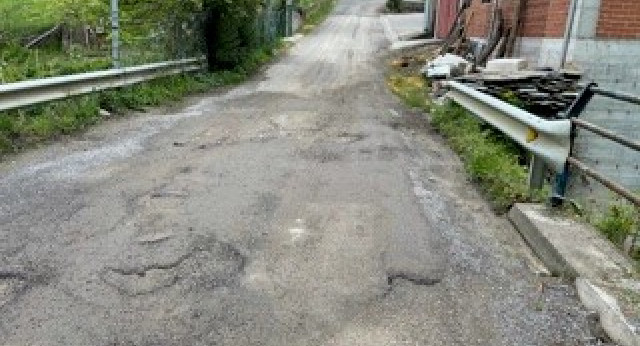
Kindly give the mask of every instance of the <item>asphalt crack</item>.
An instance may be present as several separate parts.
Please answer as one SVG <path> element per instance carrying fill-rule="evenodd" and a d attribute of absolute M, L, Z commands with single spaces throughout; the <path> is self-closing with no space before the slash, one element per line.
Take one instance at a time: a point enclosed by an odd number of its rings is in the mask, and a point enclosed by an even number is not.
<path fill-rule="evenodd" d="M 433 278 L 422 276 L 412 273 L 401 272 L 392 273 L 387 275 L 387 282 L 390 287 L 395 284 L 396 280 L 400 279 L 411 283 L 415 285 L 424 286 L 433 286 L 440 283 L 443 280 L 440 278 Z"/>

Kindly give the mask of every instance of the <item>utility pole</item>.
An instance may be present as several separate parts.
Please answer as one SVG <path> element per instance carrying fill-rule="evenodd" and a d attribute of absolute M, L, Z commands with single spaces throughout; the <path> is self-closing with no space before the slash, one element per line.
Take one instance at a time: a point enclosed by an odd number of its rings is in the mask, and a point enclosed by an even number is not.
<path fill-rule="evenodd" d="M 119 9 L 118 0 L 111 0 L 111 21 L 112 33 L 111 31 L 112 39 L 112 60 L 113 68 L 120 68 L 120 54 L 119 21 Z"/>

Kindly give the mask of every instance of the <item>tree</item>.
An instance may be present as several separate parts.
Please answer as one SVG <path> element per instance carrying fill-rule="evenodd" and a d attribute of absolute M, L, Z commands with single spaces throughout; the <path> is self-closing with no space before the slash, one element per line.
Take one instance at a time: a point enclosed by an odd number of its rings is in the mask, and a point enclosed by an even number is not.
<path fill-rule="evenodd" d="M 246 59 L 250 52 L 258 43 L 257 17 L 262 5 L 261 1 L 255 0 L 204 0 L 204 9 L 206 13 L 205 36 L 209 65 L 211 69 L 228 69 L 236 66 Z"/>

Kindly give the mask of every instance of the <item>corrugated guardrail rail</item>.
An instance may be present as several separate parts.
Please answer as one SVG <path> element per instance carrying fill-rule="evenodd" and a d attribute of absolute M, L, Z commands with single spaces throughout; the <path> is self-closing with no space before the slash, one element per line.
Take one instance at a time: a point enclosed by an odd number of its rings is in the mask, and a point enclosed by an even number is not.
<path fill-rule="evenodd" d="M 555 184 L 552 199 L 553 205 L 559 205 L 564 201 L 569 174 L 569 166 L 574 167 L 586 175 L 594 179 L 640 208 L 640 197 L 617 183 L 595 171 L 571 155 L 577 128 L 581 128 L 604 137 L 636 151 L 640 151 L 640 142 L 627 138 L 578 118 L 594 95 L 599 95 L 640 105 L 640 97 L 628 94 L 602 89 L 593 83 L 586 86 L 566 113 L 565 119 L 555 120 L 546 120 L 514 106 L 455 81 L 446 82 L 448 89 L 447 97 L 473 113 L 502 132 L 533 154 L 533 160 L 530 172 L 530 187 L 541 189 L 544 175 L 544 165 L 538 164 L 541 160 L 548 164 L 556 174 Z"/>
<path fill-rule="evenodd" d="M 538 157 L 544 160 L 558 171 L 563 169 L 570 152 L 570 142 L 571 124 L 569 120 L 552 121 L 543 119 L 531 113 L 476 90 L 459 82 L 450 81 L 446 84 L 450 90 L 446 96 L 495 127 Z"/>
<path fill-rule="evenodd" d="M 137 66 L 55 77 L 20 82 L 0 85 L 0 111 L 15 109 L 41 103 L 89 93 L 102 90 L 130 85 L 164 76 L 199 70 L 204 67 L 205 58 L 193 58 L 149 64 Z"/>

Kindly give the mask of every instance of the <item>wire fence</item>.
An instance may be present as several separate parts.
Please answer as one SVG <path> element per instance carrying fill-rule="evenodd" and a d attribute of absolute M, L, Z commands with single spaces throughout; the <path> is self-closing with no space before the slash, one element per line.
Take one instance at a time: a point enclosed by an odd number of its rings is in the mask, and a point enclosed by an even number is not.
<path fill-rule="evenodd" d="M 107 69 L 114 65 L 112 54 L 112 26 L 109 0 L 0 0 L 0 52 L 0 83 L 8 83 L 23 80 Z M 121 1 L 119 8 L 119 66 L 125 67 L 154 62 L 180 59 L 204 55 L 206 48 L 204 36 L 206 13 L 195 5 L 184 5 L 192 2 L 143 0 L 131 1 Z M 264 6 L 257 12 L 255 45 L 271 43 L 285 34 L 285 11 L 271 6 Z"/>

